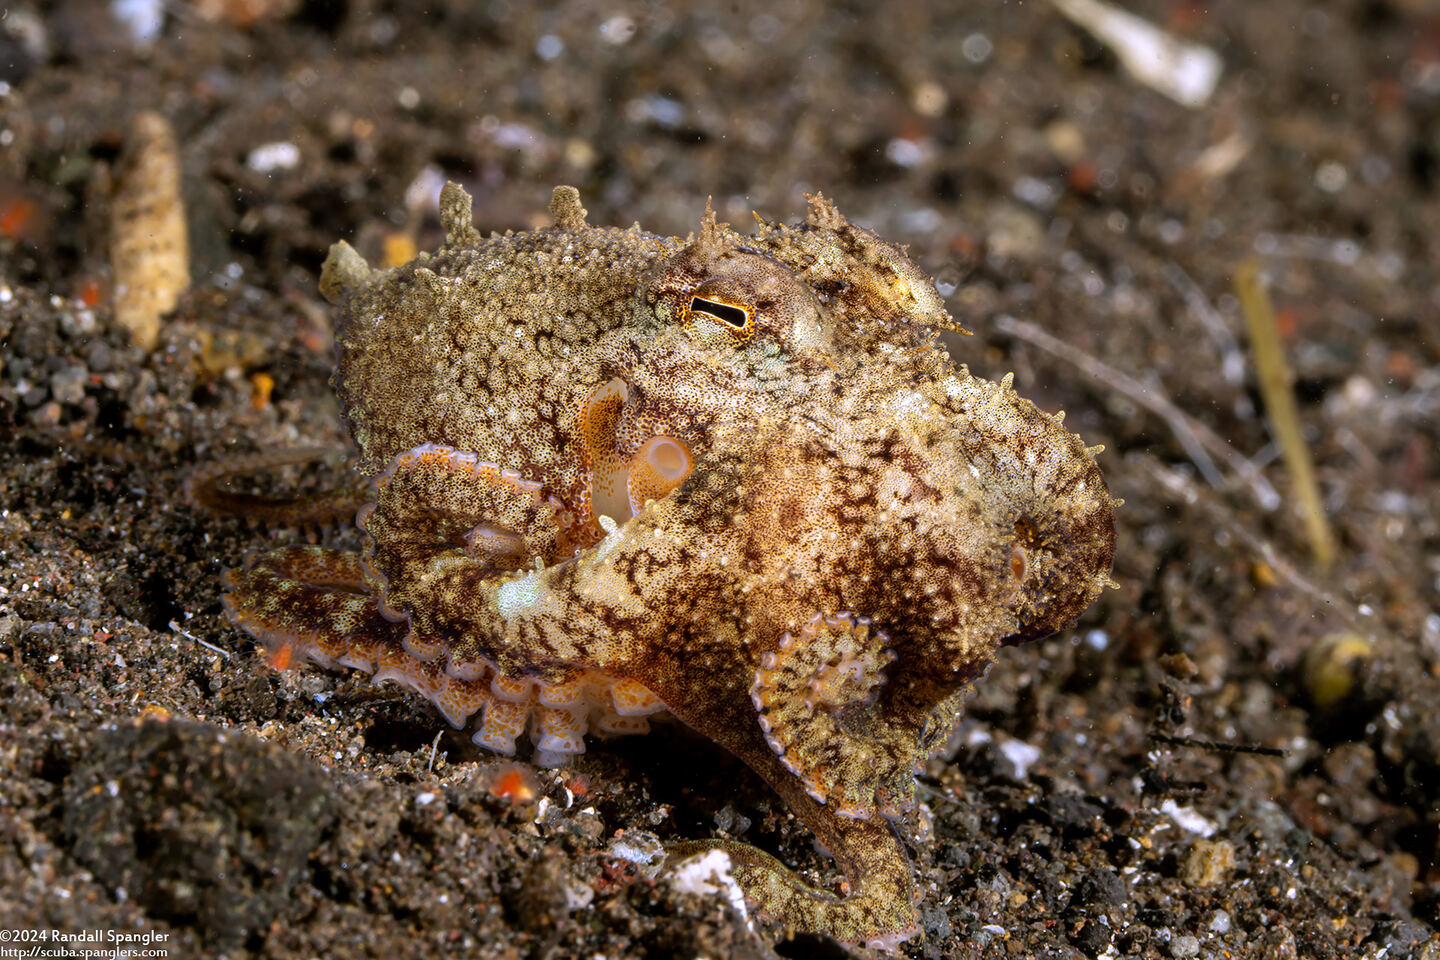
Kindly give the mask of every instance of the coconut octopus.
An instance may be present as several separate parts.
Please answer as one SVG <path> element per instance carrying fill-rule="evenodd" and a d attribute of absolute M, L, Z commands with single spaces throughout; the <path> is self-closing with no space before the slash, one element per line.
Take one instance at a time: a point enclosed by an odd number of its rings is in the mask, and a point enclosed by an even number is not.
<path fill-rule="evenodd" d="M 896 826 L 915 805 L 913 774 L 956 724 L 962 696 L 1002 647 L 1070 626 L 1110 581 L 1115 508 L 1091 449 L 1003 382 L 986 382 L 952 363 L 937 334 L 955 327 L 930 279 L 898 247 L 851 223 L 818 194 L 803 224 L 761 220 L 754 235 L 739 235 L 708 211 L 697 234 L 685 239 L 590 225 L 575 188 L 555 188 L 549 228 L 481 237 L 472 224 L 470 196 L 453 183 L 441 195 L 445 244 L 394 270 L 374 270 L 344 241 L 331 248 L 320 290 L 342 308 L 334 379 L 370 490 L 357 518 L 365 536 L 361 555 L 312 546 L 280 548 L 225 576 L 227 613 L 271 651 L 272 663 L 355 668 L 414 688 L 458 728 L 477 718 L 474 742 L 508 755 L 527 731 L 538 763 L 558 764 L 585 749 L 584 736 L 645 732 L 648 716 L 664 710 L 743 759 L 782 796 L 844 871 L 839 894 L 810 887 L 773 857 L 737 841 L 701 840 L 677 844 L 672 854 L 723 850 L 750 905 L 791 927 L 888 950 L 919 932 L 916 883 Z M 342 496 L 284 508 L 226 490 L 229 475 L 304 456 L 282 453 L 201 469 L 192 490 L 201 504 L 294 522 L 355 508 Z"/>

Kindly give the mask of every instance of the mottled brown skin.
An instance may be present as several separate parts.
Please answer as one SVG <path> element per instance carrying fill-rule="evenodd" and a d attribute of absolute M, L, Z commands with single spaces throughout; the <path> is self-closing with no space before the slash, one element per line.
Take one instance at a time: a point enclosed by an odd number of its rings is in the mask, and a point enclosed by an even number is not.
<path fill-rule="evenodd" d="M 918 931 L 912 872 L 892 822 L 913 807 L 913 772 L 954 726 L 963 690 L 985 670 L 1000 645 L 1046 635 L 1073 622 L 1107 584 L 1114 549 L 1113 504 L 1090 450 L 1012 389 L 957 369 L 934 338 L 950 321 L 932 284 L 899 249 L 852 225 L 820 197 L 803 225 L 761 224 L 745 237 L 708 218 L 689 242 L 588 225 L 573 189 L 556 188 L 553 228 L 481 239 L 470 225 L 468 197 L 452 184 L 441 199 L 449 238 L 439 252 L 392 271 L 373 271 L 344 243 L 333 248 L 321 289 L 344 306 L 336 384 L 375 499 L 363 512 L 365 561 L 314 551 L 280 555 L 230 575 L 227 605 L 237 620 L 262 638 L 300 638 L 329 652 L 361 648 L 364 664 L 400 658 L 440 679 L 490 670 L 558 685 L 590 671 L 643 684 L 676 716 L 737 754 L 765 778 L 834 855 L 848 882 L 842 896 L 809 888 L 773 858 L 742 844 L 704 840 L 680 845 L 680 853 L 723 847 L 750 902 L 788 925 L 889 949 Z M 473 469 L 464 454 L 513 472 Z"/>

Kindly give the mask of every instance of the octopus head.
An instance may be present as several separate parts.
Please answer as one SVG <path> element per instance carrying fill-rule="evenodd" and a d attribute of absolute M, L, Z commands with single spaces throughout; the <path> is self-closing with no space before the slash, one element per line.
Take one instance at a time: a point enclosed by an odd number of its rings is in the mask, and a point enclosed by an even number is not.
<path fill-rule="evenodd" d="M 744 246 L 744 239 L 716 221 L 713 212 L 707 212 L 697 239 L 663 262 L 644 285 L 643 302 L 661 328 L 680 329 L 691 344 L 710 349 L 756 349 L 791 354 L 801 351 L 831 349 L 834 341 L 833 318 L 804 280 L 780 261 Z"/>
<path fill-rule="evenodd" d="M 934 283 L 900 245 L 889 243 L 870 230 L 850 222 L 829 199 L 817 194 L 807 195 L 811 212 L 801 224 L 790 226 L 758 217 L 759 229 L 752 242 L 768 254 L 803 271 L 807 285 L 838 313 L 879 323 L 883 328 L 961 330 L 947 311 Z"/>

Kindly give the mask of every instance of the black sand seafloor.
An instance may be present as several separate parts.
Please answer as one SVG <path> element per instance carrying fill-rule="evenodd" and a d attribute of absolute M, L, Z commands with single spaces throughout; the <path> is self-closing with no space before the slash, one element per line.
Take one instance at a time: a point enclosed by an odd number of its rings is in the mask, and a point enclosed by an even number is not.
<path fill-rule="evenodd" d="M 435 197 L 447 177 L 470 190 L 481 230 L 538 226 L 554 183 L 577 185 L 594 222 L 686 234 L 711 198 L 725 220 L 803 215 L 803 193 L 824 190 L 850 218 L 908 246 L 973 336 L 952 341 L 954 356 L 991 380 L 1014 371 L 1016 388 L 1095 444 L 1119 509 L 1118 590 L 1108 591 L 1071 632 L 1003 652 L 948 746 L 926 769 L 909 844 L 923 891 L 923 934 L 900 948 L 910 957 L 1440 958 L 1440 11 L 1424 0 L 1126 1 L 1126 8 L 1176 41 L 1214 51 L 1222 70 L 1214 87 L 1182 104 L 1126 60 L 1124 42 L 1077 23 L 1096 11 L 1076 2 L 662 4 L 633 2 L 391 4 L 367 0 L 8 3 L 0 31 L 0 929 L 160 933 L 170 957 L 839 957 L 859 951 L 746 921 L 723 897 L 678 887 L 656 854 L 665 841 L 726 835 L 757 844 L 822 884 L 835 876 L 807 832 L 744 766 L 683 729 L 597 744 L 570 769 L 532 770 L 481 752 L 418 699 L 360 676 L 272 670 L 221 614 L 219 575 L 256 549 L 303 537 L 192 508 L 184 484 L 195 465 L 256 450 L 344 443 L 329 376 L 332 314 L 315 289 L 326 247 L 342 236 L 378 264 L 439 242 Z M 174 128 L 191 284 L 145 351 L 117 321 L 116 227 L 136 210 L 133 143 L 145 111 Z M 1233 276 L 1253 259 L 1267 285 L 1336 558 L 1316 563 L 1297 486 L 1276 443 Z M 326 488 L 344 481 L 342 464 L 273 477 L 273 492 Z M 308 532 L 324 543 L 355 546 L 353 528 Z"/>

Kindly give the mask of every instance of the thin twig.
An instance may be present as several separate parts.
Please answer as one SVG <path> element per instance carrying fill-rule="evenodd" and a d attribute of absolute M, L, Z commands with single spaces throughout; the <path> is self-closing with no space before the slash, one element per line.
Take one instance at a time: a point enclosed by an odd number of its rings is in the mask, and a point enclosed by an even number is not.
<path fill-rule="evenodd" d="M 188 632 L 179 625 L 176 620 L 172 619 L 168 625 L 172 631 L 222 656 L 227 660 L 231 658 L 231 652 L 217 646 L 203 639 Z"/>
<path fill-rule="evenodd" d="M 1164 420 L 1201 474 L 1212 487 L 1223 490 L 1228 484 L 1209 454 L 1216 456 L 1251 488 L 1252 495 L 1262 510 L 1271 511 L 1281 503 L 1278 493 L 1255 466 L 1209 428 L 1180 409 L 1167 398 L 1121 371 L 1050 334 L 1038 325 L 1006 315 L 995 318 L 995 325 L 1000 331 L 1023 340 L 1074 365 L 1088 375 L 1112 388 Z"/>
<path fill-rule="evenodd" d="M 438 745 L 445 731 L 442 730 L 437 732 L 432 742 L 429 760 L 427 764 L 427 772 L 432 772 L 433 770 L 437 755 Z"/>
<path fill-rule="evenodd" d="M 1209 740 L 1187 736 L 1178 736 L 1153 732 L 1148 735 L 1151 740 L 1173 746 L 1185 746 L 1226 753 L 1239 753 L 1269 756 L 1284 757 L 1290 755 L 1286 749 L 1246 744 L 1241 744 Z"/>
<path fill-rule="evenodd" d="M 1227 383 L 1238 384 L 1244 380 L 1245 359 L 1238 340 L 1221 314 L 1211 304 L 1201 288 L 1178 263 L 1168 260 L 1163 269 L 1163 274 L 1183 299 L 1187 308 L 1206 329 L 1221 353 L 1221 372 Z"/>
<path fill-rule="evenodd" d="M 1260 388 L 1272 429 L 1284 455 L 1294 494 L 1300 506 L 1316 564 L 1322 571 L 1330 568 L 1335 560 L 1336 543 L 1325 513 L 1310 452 L 1302 433 L 1289 370 L 1286 362 L 1269 296 L 1261 281 L 1259 263 L 1252 258 L 1238 265 L 1234 281 L 1248 329 Z"/>

